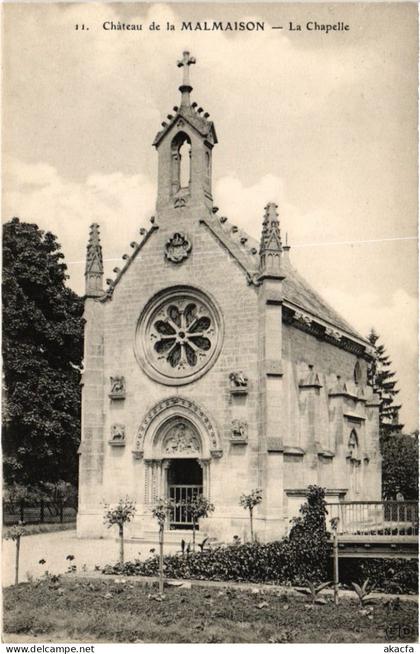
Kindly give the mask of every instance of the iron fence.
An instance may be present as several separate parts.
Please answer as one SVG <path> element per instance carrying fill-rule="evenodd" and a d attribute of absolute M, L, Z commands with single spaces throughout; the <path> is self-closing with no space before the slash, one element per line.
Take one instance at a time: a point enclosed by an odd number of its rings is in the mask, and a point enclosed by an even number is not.
<path fill-rule="evenodd" d="M 21 522 L 28 524 L 70 523 L 76 521 L 77 509 L 73 501 L 39 501 L 38 503 L 21 501 L 12 502 L 3 502 L 3 525 L 8 526 Z"/>

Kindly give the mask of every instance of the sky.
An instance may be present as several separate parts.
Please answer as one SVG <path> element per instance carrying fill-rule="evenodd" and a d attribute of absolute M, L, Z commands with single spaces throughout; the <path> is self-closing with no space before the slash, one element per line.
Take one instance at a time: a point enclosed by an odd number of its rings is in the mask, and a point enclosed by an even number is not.
<path fill-rule="evenodd" d="M 161 122 L 179 101 L 180 71 L 175 64 L 186 48 L 198 59 L 191 71 L 194 100 L 212 115 L 219 141 L 213 152 L 213 196 L 221 214 L 258 239 L 265 205 L 269 200 L 278 203 L 283 236 L 287 231 L 292 264 L 364 336 L 373 326 L 385 344 L 400 383 L 401 418 L 409 432 L 418 424 L 417 227 L 417 6 L 413 4 L 99 4 L 28 4 L 4 5 L 3 71 L 3 221 L 16 215 L 56 234 L 66 256 L 72 288 L 83 294 L 86 245 L 90 223 L 100 223 L 107 277 L 154 212 L 158 160 L 152 142 Z M 264 32 L 181 32 L 181 21 L 264 21 Z M 142 31 L 104 31 L 103 21 L 143 24 Z M 307 31 L 306 23 L 349 24 L 349 31 Z M 152 21 L 162 26 L 159 31 L 148 29 Z M 176 25 L 175 31 L 166 31 L 166 22 Z M 288 30 L 290 23 L 303 29 Z"/>

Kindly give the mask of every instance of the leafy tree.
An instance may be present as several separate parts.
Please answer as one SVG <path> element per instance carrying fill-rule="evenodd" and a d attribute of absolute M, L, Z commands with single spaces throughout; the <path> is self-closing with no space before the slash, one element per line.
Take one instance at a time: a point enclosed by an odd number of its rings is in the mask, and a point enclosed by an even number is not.
<path fill-rule="evenodd" d="M 261 503 L 263 498 L 261 489 L 253 489 L 250 494 L 245 494 L 241 495 L 240 500 L 240 505 L 245 509 L 249 509 L 250 523 L 251 542 L 255 541 L 254 540 L 253 519 L 253 511 L 255 507 Z"/>
<path fill-rule="evenodd" d="M 52 233 L 40 230 L 37 225 L 22 222 L 16 217 L 3 226 L 3 275 L 2 288 L 3 300 L 4 424 L 3 433 L 4 475 L 7 483 L 17 482 L 26 485 L 34 485 L 62 480 L 75 483 L 77 478 L 77 452 L 80 430 L 80 370 L 83 348 L 83 303 L 81 298 L 66 286 L 67 270 L 59 244 Z"/>
<path fill-rule="evenodd" d="M 124 525 L 130 522 L 134 516 L 136 511 L 135 502 L 127 496 L 125 499 L 120 499 L 116 507 L 105 506 L 104 522 L 107 526 L 109 528 L 114 525 L 118 525 L 118 530 L 120 542 L 119 555 L 119 562 L 122 566 L 124 562 Z"/>
<path fill-rule="evenodd" d="M 368 380 L 374 391 L 379 395 L 380 401 L 379 413 L 380 423 L 381 447 L 386 438 L 392 434 L 401 432 L 403 425 L 399 424 L 398 417 L 401 406 L 394 403 L 396 396 L 399 392 L 396 386 L 395 373 L 391 369 L 392 362 L 386 353 L 385 346 L 379 342 L 379 336 L 372 328 L 368 337 L 368 339 L 375 350 L 375 356 L 368 369 Z"/>
<path fill-rule="evenodd" d="M 383 445 L 382 476 L 382 489 L 384 497 L 388 499 L 396 499 L 398 493 L 401 493 L 405 499 L 418 500 L 418 477 L 419 473 L 418 460 L 418 436 L 415 432 L 413 435 L 401 434 L 396 434 L 391 438 L 386 439 Z"/>

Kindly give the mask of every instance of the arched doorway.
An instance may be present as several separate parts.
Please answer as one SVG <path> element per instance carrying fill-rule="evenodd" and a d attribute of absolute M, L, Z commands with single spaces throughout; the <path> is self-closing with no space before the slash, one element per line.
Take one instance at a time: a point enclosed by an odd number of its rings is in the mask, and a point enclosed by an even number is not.
<path fill-rule="evenodd" d="M 208 413 L 191 399 L 176 396 L 163 399 L 146 413 L 138 430 L 133 457 L 144 466 L 144 503 L 146 507 L 152 508 L 160 498 L 175 497 L 175 492 L 183 493 L 182 499 L 185 500 L 185 491 L 191 496 L 200 493 L 211 501 L 211 463 L 218 460 L 224 455 L 216 426 Z M 170 522 L 173 529 L 183 523 L 185 528 L 190 528 L 191 522 L 188 515 L 174 514 Z M 194 487 L 189 490 L 171 490 L 171 486 L 185 487 Z"/>
<path fill-rule="evenodd" d="M 170 529 L 190 529 L 192 526 L 192 520 L 188 505 L 197 495 L 203 494 L 203 471 L 202 467 L 197 459 L 185 458 L 168 460 L 166 465 L 167 473 L 167 491 L 168 497 L 174 502 L 174 508 L 170 520 Z"/>
<path fill-rule="evenodd" d="M 189 529 L 192 525 L 191 513 L 189 509 L 189 505 L 195 496 L 203 493 L 203 478 L 202 469 L 198 462 L 202 450 L 200 433 L 191 421 L 181 416 L 173 416 L 161 426 L 157 433 L 156 438 L 161 445 L 161 449 L 165 474 L 166 496 L 172 500 L 174 505 L 170 518 L 170 529 Z"/>

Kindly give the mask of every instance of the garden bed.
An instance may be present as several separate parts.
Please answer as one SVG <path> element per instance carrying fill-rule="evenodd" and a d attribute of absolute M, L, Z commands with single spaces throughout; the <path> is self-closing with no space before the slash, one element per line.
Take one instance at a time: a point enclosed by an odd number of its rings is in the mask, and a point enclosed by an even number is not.
<path fill-rule="evenodd" d="M 133 583 L 123 578 L 88 580 L 67 575 L 62 579 L 47 579 L 4 589 L 4 625 L 5 639 L 10 641 L 6 634 L 13 634 L 14 642 L 21 638 L 28 643 L 28 636 L 51 642 L 74 642 L 221 643 L 280 643 L 327 642 L 339 643 L 390 642 L 415 642 L 417 638 L 417 604 L 411 601 L 401 602 L 397 599 L 378 601 L 371 612 L 361 611 L 355 600 L 341 599 L 338 608 L 333 605 L 332 598 L 327 596 L 325 605 L 312 607 L 304 596 L 292 596 L 279 590 L 219 588 L 193 586 L 188 589 L 177 587 L 166 587 L 164 598 L 160 598 L 154 587 Z M 398 634 L 388 630 L 396 625 L 400 625 Z"/>
<path fill-rule="evenodd" d="M 224 546 L 195 553 L 168 555 L 164 556 L 164 572 L 166 577 L 177 579 L 185 579 L 263 583 L 282 585 L 305 585 L 308 579 L 318 583 L 333 578 L 332 559 L 324 560 L 324 565 L 312 565 L 288 547 L 284 540 L 265 544 L 251 543 Z M 378 592 L 396 594 L 418 594 L 418 561 L 401 559 L 361 559 L 352 558 L 339 560 L 339 580 L 351 588 L 352 581 L 361 584 L 368 579 Z M 138 559 L 121 564 L 107 565 L 102 569 L 104 574 L 135 576 L 157 576 L 159 568 L 159 557 L 155 555 L 143 560 Z"/>

